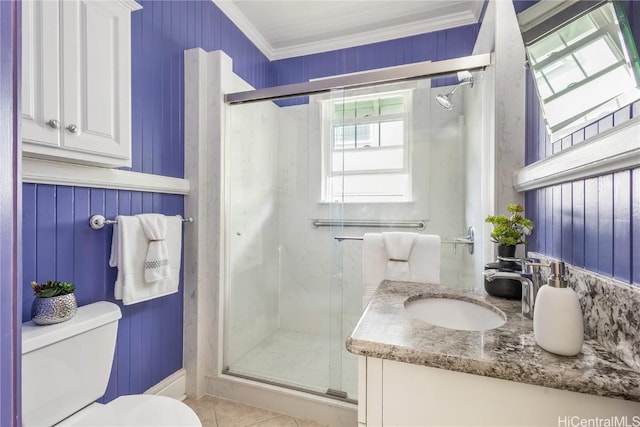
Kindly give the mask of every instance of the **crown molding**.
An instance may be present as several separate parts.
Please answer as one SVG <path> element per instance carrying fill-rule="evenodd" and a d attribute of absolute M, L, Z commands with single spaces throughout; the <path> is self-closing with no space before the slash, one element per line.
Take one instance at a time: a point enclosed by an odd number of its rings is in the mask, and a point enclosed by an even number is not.
<path fill-rule="evenodd" d="M 450 14 L 445 17 L 433 17 L 402 25 L 393 26 L 382 30 L 373 30 L 351 35 L 337 37 L 325 40 L 299 43 L 288 47 L 275 48 L 269 43 L 231 1 L 219 0 L 212 0 L 217 7 L 237 26 L 258 49 L 271 61 L 347 48 L 412 36 L 477 23 L 481 12 L 483 2 L 479 1 L 477 6 L 472 10 Z"/>
<path fill-rule="evenodd" d="M 215 5 L 225 14 L 270 61 L 273 60 L 274 50 L 261 34 L 231 1 L 219 0 L 212 0 Z"/>
<path fill-rule="evenodd" d="M 364 45 L 423 34 L 456 27 L 473 24 L 478 22 L 473 13 L 469 12 L 461 12 L 445 17 L 431 18 L 402 25 L 395 26 L 379 30 L 373 30 L 359 33 L 354 35 L 342 36 L 330 39 L 314 42 L 301 43 L 290 47 L 272 49 L 270 60 L 275 60 L 307 55 Z"/>

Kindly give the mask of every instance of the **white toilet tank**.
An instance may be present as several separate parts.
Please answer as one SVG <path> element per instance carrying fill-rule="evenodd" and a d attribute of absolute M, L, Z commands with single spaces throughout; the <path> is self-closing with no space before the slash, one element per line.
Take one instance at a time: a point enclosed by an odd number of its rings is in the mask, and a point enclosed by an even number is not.
<path fill-rule="evenodd" d="M 22 325 L 22 417 L 24 427 L 35 426 L 50 426 L 75 413 L 104 395 L 110 375 L 116 342 L 118 321 L 121 317 L 121 312 L 118 306 L 112 303 L 103 301 L 79 307 L 76 316 L 68 321 L 50 326 L 38 326 L 29 321 Z"/>

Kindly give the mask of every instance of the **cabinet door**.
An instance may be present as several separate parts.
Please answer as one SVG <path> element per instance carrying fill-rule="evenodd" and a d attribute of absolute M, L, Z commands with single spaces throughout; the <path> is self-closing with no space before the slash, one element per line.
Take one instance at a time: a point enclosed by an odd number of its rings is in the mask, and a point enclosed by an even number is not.
<path fill-rule="evenodd" d="M 81 1 L 61 1 L 61 24 L 63 51 L 63 107 L 64 127 L 62 144 L 65 149 L 126 160 L 130 157 L 130 9 L 122 6 L 120 2 L 106 1 Z"/>
<path fill-rule="evenodd" d="M 54 1 L 34 1 L 22 1 L 22 93 L 21 97 L 22 109 L 22 138 L 24 142 L 37 144 L 33 150 L 37 150 L 39 146 L 57 147 L 60 142 L 60 130 L 55 127 L 61 122 L 60 107 L 59 76 L 60 64 L 59 27 L 59 3 Z"/>

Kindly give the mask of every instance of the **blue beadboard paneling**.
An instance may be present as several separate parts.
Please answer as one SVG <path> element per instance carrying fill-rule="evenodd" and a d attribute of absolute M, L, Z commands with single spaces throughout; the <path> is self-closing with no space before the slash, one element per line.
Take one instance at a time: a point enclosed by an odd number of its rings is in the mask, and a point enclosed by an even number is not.
<path fill-rule="evenodd" d="M 585 268 L 592 271 L 597 271 L 598 267 L 599 250 L 598 245 L 598 180 L 596 177 L 585 180 L 584 193 L 585 225 L 585 236 L 584 240 L 585 250 Z"/>
<path fill-rule="evenodd" d="M 303 82 L 316 78 L 368 70 L 430 60 L 436 61 L 471 55 L 479 29 L 479 24 L 465 26 L 361 46 L 336 50 L 298 57 L 273 61 L 271 65 L 276 84 L 280 85 Z M 457 79 L 453 78 L 443 82 L 445 84 L 457 83 Z"/>
<path fill-rule="evenodd" d="M 88 218 L 95 213 L 103 213 L 108 219 L 120 214 L 126 215 L 150 212 L 162 213 L 169 215 L 183 214 L 183 196 L 87 188 L 29 184 L 23 184 L 23 211 L 25 252 L 23 257 L 25 276 L 23 287 L 24 294 L 22 312 L 22 321 L 29 320 L 31 303 L 33 299 L 29 284 L 31 280 L 43 281 L 53 279 L 73 281 L 76 285 L 76 295 L 80 306 L 101 300 L 114 301 L 122 308 L 123 316 L 119 323 L 116 353 L 108 388 L 102 401 L 109 401 L 120 395 L 143 392 L 182 367 L 182 282 L 179 293 L 126 307 L 113 299 L 113 291 L 117 270 L 108 266 L 112 233 L 112 227 L 108 226 L 101 230 L 92 230 L 88 225 Z"/>
<path fill-rule="evenodd" d="M 623 171 L 613 175 L 613 250 L 613 277 L 622 281 L 631 282 L 631 259 L 632 255 L 631 248 L 631 171 Z"/>
<path fill-rule="evenodd" d="M 598 178 L 598 249 L 599 253 L 598 260 L 598 271 L 602 274 L 611 276 L 613 269 L 613 175 L 605 175 Z"/>
<path fill-rule="evenodd" d="M 573 192 L 571 183 L 566 183 L 561 185 L 561 238 L 560 236 L 561 253 L 560 258 L 572 264 L 573 264 L 573 241 L 572 237 L 573 229 Z"/>
<path fill-rule="evenodd" d="M 572 241 L 572 264 L 578 267 L 585 267 L 585 185 L 583 180 L 572 183 L 572 229 L 570 237 Z"/>

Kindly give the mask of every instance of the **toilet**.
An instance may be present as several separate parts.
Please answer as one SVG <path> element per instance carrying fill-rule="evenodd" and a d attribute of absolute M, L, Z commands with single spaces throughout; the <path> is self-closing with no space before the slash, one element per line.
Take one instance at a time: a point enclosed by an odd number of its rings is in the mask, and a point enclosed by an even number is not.
<path fill-rule="evenodd" d="M 107 404 L 101 404 L 94 402 L 105 393 L 110 375 L 115 349 L 118 324 L 121 314 L 119 307 L 113 303 L 101 301 L 78 308 L 76 316 L 68 321 L 50 326 L 38 326 L 28 321 L 22 325 L 22 419 L 24 427 L 37 426 L 153 426 L 202 427 L 198 417 L 188 406 L 178 400 L 163 396 L 149 395 L 131 395 L 119 397 Z"/>

